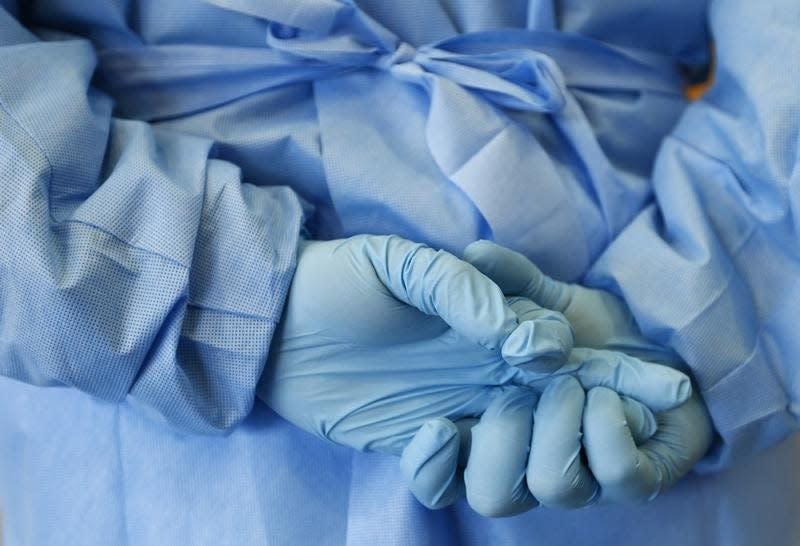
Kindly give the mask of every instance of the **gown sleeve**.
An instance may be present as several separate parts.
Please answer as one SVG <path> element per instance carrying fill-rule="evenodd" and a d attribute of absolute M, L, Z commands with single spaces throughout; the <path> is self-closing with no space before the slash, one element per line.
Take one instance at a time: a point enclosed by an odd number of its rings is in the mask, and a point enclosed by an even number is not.
<path fill-rule="evenodd" d="M 204 432 L 226 430 L 249 413 L 292 276 L 303 215 L 299 200 L 289 188 L 243 184 L 238 167 L 213 158 L 212 141 L 111 117 L 112 101 L 89 86 L 97 60 L 90 44 L 84 40 L 38 41 L 0 5 L 0 338 L 0 374 L 37 385 L 67 385 L 112 402 L 127 399 L 180 428 Z"/>
<path fill-rule="evenodd" d="M 720 439 L 704 463 L 707 469 L 718 469 L 745 455 L 767 448 L 797 430 L 800 408 L 800 152 L 800 4 L 795 0 L 775 0 L 768 5 L 740 0 L 718 0 L 711 3 L 710 22 L 718 54 L 716 82 L 704 99 L 692 105 L 659 151 L 654 174 L 655 204 L 641 213 L 608 248 L 587 277 L 587 283 L 614 290 L 626 299 L 646 335 L 677 350 L 689 365 L 712 417 Z"/>

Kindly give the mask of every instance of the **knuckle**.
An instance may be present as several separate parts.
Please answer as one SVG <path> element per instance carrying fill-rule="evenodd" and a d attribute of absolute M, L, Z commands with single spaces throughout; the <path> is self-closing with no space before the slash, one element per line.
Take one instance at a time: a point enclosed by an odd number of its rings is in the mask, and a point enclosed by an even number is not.
<path fill-rule="evenodd" d="M 508 502 L 501 498 L 492 495 L 470 494 L 468 491 L 467 498 L 469 504 L 475 512 L 485 517 L 501 517 L 509 514 L 512 508 Z"/>
<path fill-rule="evenodd" d="M 540 474 L 528 477 L 528 486 L 533 495 L 541 504 L 546 506 L 567 508 L 577 506 L 579 493 L 577 487 L 563 476 L 557 477 Z"/>
<path fill-rule="evenodd" d="M 454 503 L 455 500 L 443 494 L 439 494 L 431 496 L 423 492 L 412 491 L 415 497 L 422 505 L 431 510 L 437 510 L 445 508 Z"/>
<path fill-rule="evenodd" d="M 638 464 L 632 464 L 622 461 L 616 461 L 604 466 L 603 468 L 594 470 L 597 479 L 602 485 L 614 488 L 620 488 L 628 486 L 636 481 L 638 474 Z"/>
<path fill-rule="evenodd" d="M 560 482 L 560 480 L 551 480 L 543 478 L 535 478 L 529 482 L 529 487 L 534 496 L 544 505 L 551 506 L 557 506 L 562 504 L 570 498 L 572 492 L 571 488 Z"/>

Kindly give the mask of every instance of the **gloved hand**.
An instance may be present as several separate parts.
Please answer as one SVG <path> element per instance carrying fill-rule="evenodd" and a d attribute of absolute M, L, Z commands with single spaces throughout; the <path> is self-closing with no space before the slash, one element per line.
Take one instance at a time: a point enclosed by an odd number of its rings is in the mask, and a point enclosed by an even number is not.
<path fill-rule="evenodd" d="M 497 286 L 470 265 L 447 253 L 395 237 L 359 236 L 344 240 L 305 243 L 299 251 L 297 267 L 282 319 L 258 391 L 258 396 L 283 417 L 306 430 L 360 450 L 399 453 L 421 425 L 430 418 L 442 416 L 456 419 L 482 414 L 498 391 L 507 385 L 522 383 L 558 368 L 572 348 L 572 331 L 564 317 L 519 298 L 508 302 Z"/>
<path fill-rule="evenodd" d="M 432 419 L 423 426 L 404 450 L 399 464 L 413 494 L 425 506 L 436 509 L 447 506 L 465 495 L 473 509 L 483 515 L 493 517 L 515 515 L 538 505 L 526 482 L 526 472 L 530 477 L 533 462 L 530 453 L 532 436 L 552 450 L 536 460 L 536 464 L 560 476 L 562 471 L 581 479 L 589 479 L 580 460 L 580 427 L 583 405 L 574 405 L 575 397 L 562 400 L 563 385 L 576 385 L 582 397 L 584 388 L 593 385 L 614 392 L 626 392 L 637 399 L 622 395 L 618 399 L 622 409 L 622 421 L 627 423 L 633 439 L 637 445 L 645 443 L 656 431 L 656 421 L 648 407 L 659 412 L 682 406 L 690 394 L 690 385 L 686 377 L 665 366 L 647 363 L 620 353 L 588 349 L 574 349 L 570 356 L 569 363 L 556 372 L 523 388 L 511 387 L 498 394 L 480 418 L 453 422 L 442 418 Z M 535 413 L 538 394 L 544 392 Z M 543 416 L 539 408 L 548 408 Z M 585 492 L 583 486 L 576 494 Z"/>
<path fill-rule="evenodd" d="M 672 409 L 663 408 L 656 414 L 657 429 L 651 438 L 637 446 L 634 431 L 640 426 L 626 419 L 624 401 L 613 391 L 604 387 L 592 388 L 586 396 L 578 381 L 566 378 L 549 384 L 535 412 L 536 420 L 527 475 L 528 484 L 535 497 L 544 504 L 565 507 L 577 507 L 599 500 L 649 500 L 687 473 L 709 448 L 713 438 L 711 421 L 700 398 L 696 394 L 684 404 Z M 612 348 L 650 360 L 681 366 L 675 353 L 651 343 L 642 336 L 623 301 L 608 293 L 550 279 L 522 255 L 489 242 L 481 241 L 468 246 L 463 257 L 496 282 L 507 295 L 524 296 L 546 307 L 563 312 L 575 329 L 576 346 Z M 581 424 L 583 428 L 583 443 L 592 473 L 581 463 Z"/>
<path fill-rule="evenodd" d="M 470 265 L 446 253 L 393 237 L 362 236 L 340 241 L 307 243 L 301 250 L 284 317 L 277 335 L 257 394 L 278 413 L 307 431 L 354 448 L 399 454 L 425 421 L 436 418 L 455 420 L 483 415 L 488 407 L 501 408 L 508 392 L 518 386 L 541 391 L 552 373 L 560 368 L 572 344 L 572 331 L 562 315 L 541 308 L 522 298 L 505 299 L 498 287 Z M 563 371 L 577 378 L 585 388 L 609 384 L 625 394 L 665 408 L 683 402 L 690 390 L 686 376 L 668 369 L 662 375 L 633 360 L 615 375 L 600 360 L 586 359 L 568 364 Z"/>

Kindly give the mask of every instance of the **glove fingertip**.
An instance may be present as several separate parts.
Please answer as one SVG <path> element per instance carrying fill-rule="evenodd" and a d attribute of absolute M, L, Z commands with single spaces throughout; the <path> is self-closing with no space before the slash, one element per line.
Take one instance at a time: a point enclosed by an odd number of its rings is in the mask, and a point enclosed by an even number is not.
<path fill-rule="evenodd" d="M 491 241 L 484 239 L 479 239 L 466 246 L 462 254 L 464 260 L 473 263 L 480 260 L 496 249 L 499 245 Z"/>
<path fill-rule="evenodd" d="M 650 366 L 659 366 L 664 373 L 660 378 L 664 387 L 658 391 L 657 400 L 652 400 L 648 405 L 653 411 L 665 411 L 677 408 L 682 405 L 692 397 L 693 389 L 690 378 L 680 371 L 672 369 L 660 364 L 647 364 Z"/>
<path fill-rule="evenodd" d="M 623 396 L 622 399 L 625 417 L 636 445 L 641 445 L 655 434 L 658 428 L 656 420 L 651 410 L 637 401 L 628 397 Z"/>
<path fill-rule="evenodd" d="M 679 401 L 678 406 L 684 403 L 692 396 L 693 390 L 691 383 L 688 377 L 686 377 L 680 381 L 677 390 L 677 400 Z"/>
<path fill-rule="evenodd" d="M 414 480 L 423 468 L 427 464 L 436 456 L 452 447 L 458 435 L 458 429 L 452 422 L 444 418 L 435 418 L 424 423 L 403 450 L 400 462 L 401 468 L 407 480 Z"/>
<path fill-rule="evenodd" d="M 459 455 L 459 431 L 455 424 L 443 417 L 427 421 L 419 430 L 403 451 L 400 461 L 401 471 L 411 491 L 420 503 L 431 509 L 439 509 L 453 503 L 458 496 L 460 490 L 456 475 Z"/>
<path fill-rule="evenodd" d="M 527 370 L 540 373 L 550 373 L 561 367 L 566 361 L 572 347 L 573 335 L 569 325 L 558 321 L 544 320 L 531 320 L 522 322 L 508 337 L 503 344 L 501 350 L 502 357 L 509 365 L 521 367 Z"/>

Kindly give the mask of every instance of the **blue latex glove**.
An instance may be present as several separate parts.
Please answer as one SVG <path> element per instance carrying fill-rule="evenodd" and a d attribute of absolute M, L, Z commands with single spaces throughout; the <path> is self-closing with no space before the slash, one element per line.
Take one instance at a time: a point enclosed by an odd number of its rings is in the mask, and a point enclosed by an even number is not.
<path fill-rule="evenodd" d="M 259 397 L 286 419 L 312 433 L 359 450 L 399 453 L 425 421 L 439 416 L 454 419 L 481 415 L 500 391 L 513 384 L 525 384 L 551 372 L 564 363 L 573 343 L 572 330 L 563 316 L 518 298 L 508 302 L 496 285 L 470 265 L 449 254 L 396 237 L 360 236 L 344 240 L 306 243 L 299 251 L 298 263 L 283 318 L 258 390 Z"/>
<path fill-rule="evenodd" d="M 687 473 L 709 448 L 712 436 L 710 422 L 704 406 L 696 394 L 685 403 L 671 410 L 656 413 L 657 429 L 647 441 L 637 440 L 633 431 L 638 427 L 627 418 L 623 400 L 613 390 L 603 387 L 593 388 L 586 394 L 580 384 L 569 377 L 560 381 L 551 383 L 539 401 L 535 415 L 537 425 L 534 430 L 527 474 L 529 488 L 543 504 L 566 508 L 578 508 L 595 502 L 651 500 Z M 580 455 L 582 445 L 588 459 L 588 469 Z"/>
<path fill-rule="evenodd" d="M 572 331 L 561 314 L 544 309 L 523 298 L 506 299 L 498 287 L 469 264 L 449 254 L 395 237 L 360 236 L 344 240 L 308 243 L 301 249 L 284 316 L 257 394 L 278 413 L 301 428 L 338 443 L 362 450 L 399 454 L 425 421 L 441 417 L 453 420 L 480 416 L 513 386 L 525 386 L 540 391 L 553 373 L 570 373 L 587 388 L 608 384 L 609 371 L 596 361 L 564 363 L 572 345 Z M 634 366 L 621 369 L 618 375 L 623 394 L 646 397 L 653 394 L 640 380 L 643 369 Z M 688 378 L 667 368 L 669 388 L 653 393 L 667 405 L 689 394 Z"/>
<path fill-rule="evenodd" d="M 631 430 L 639 427 L 627 420 L 624 403 L 613 390 L 605 387 L 592 388 L 586 397 L 580 384 L 569 377 L 548 385 L 536 410 L 536 422 L 527 474 L 528 485 L 538 500 L 544 504 L 565 507 L 576 507 L 600 500 L 650 500 L 687 473 L 709 448 L 713 438 L 712 424 L 702 401 L 695 395 L 684 404 L 671 409 L 651 407 L 657 413 L 657 431 L 639 447 Z M 495 281 L 505 293 L 526 297 L 544 306 L 564 313 L 574 328 L 577 345 L 612 348 L 650 360 L 679 365 L 677 358 L 671 351 L 654 345 L 642 337 L 624 302 L 609 293 L 549 279 L 522 255 L 489 242 L 481 241 L 468 246 L 464 258 Z M 581 424 L 583 428 L 583 443 L 592 473 L 581 462 Z"/>
<path fill-rule="evenodd" d="M 688 378 L 681 373 L 664 366 L 647 363 L 620 353 L 589 349 L 574 349 L 570 355 L 569 362 L 555 373 L 527 384 L 527 388 L 510 387 L 497 394 L 479 420 L 471 419 L 454 422 L 440 418 L 427 421 L 404 451 L 401 460 L 401 468 L 412 492 L 421 503 L 430 508 L 443 508 L 465 495 L 473 509 L 485 516 L 509 516 L 529 510 L 538 504 L 525 481 L 532 461 L 530 452 L 532 436 L 545 439 L 557 447 L 571 447 L 568 454 L 559 453 L 560 459 L 551 458 L 554 468 L 562 469 L 580 463 L 580 428 L 582 404 L 577 408 L 577 435 L 570 437 L 571 429 L 560 430 L 549 421 L 540 421 L 538 408 L 534 416 L 538 394 L 543 392 L 539 407 L 547 400 L 554 400 L 553 410 L 558 409 L 558 386 L 574 383 L 582 396 L 585 388 L 603 388 L 628 395 L 619 397 L 624 419 L 636 444 L 644 443 L 657 431 L 656 421 L 647 406 L 658 412 L 680 406 L 689 398 L 691 390 Z M 572 422 L 575 418 L 555 411 L 557 419 L 552 422 Z M 563 413 L 576 412 L 572 404 L 564 403 Z"/>

